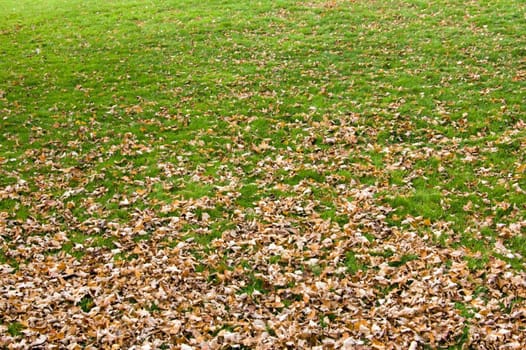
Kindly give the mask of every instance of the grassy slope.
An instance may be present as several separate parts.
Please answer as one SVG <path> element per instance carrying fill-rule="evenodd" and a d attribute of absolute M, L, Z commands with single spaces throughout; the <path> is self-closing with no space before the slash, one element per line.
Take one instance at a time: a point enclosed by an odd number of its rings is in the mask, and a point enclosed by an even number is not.
<path fill-rule="evenodd" d="M 299 287 L 274 287 L 268 276 L 267 265 L 277 265 L 283 274 L 303 269 L 311 282 L 336 274 L 343 265 L 350 275 L 373 281 L 383 262 L 397 275 L 410 262 L 429 272 L 424 252 L 433 251 L 446 268 L 459 264 L 471 294 L 486 284 L 495 269 L 522 277 L 526 250 L 525 110 L 525 47 L 524 4 L 520 1 L 336 1 L 332 2 L 154 1 L 0 1 L 0 200 L 1 260 L 17 269 L 14 274 L 35 273 L 30 262 L 42 255 L 58 264 L 73 257 L 89 267 L 98 251 L 106 260 L 140 265 L 144 249 L 172 249 L 184 243 L 195 265 L 192 273 L 224 288 L 223 271 L 243 271 L 232 284 L 242 293 L 257 290 L 290 298 Z M 290 239 L 282 238 L 287 252 L 263 262 L 269 242 L 260 236 L 275 226 L 290 229 Z M 449 336 L 435 342 L 425 331 L 417 332 L 424 343 L 449 345 L 461 341 L 475 341 L 457 327 Z M 523 305 L 523 291 L 501 291 L 480 296 L 485 305 L 501 298 Z M 459 317 L 469 318 L 483 306 L 446 297 Z M 371 281 L 375 301 L 396 294 L 395 282 L 376 288 Z M 326 310 L 315 307 L 320 324 L 312 343 L 333 335 L 323 332 Z M 256 249 L 229 236 L 232 232 L 253 232 Z M 311 255 L 291 241 L 299 237 L 322 246 Z M 351 336 L 369 342 L 382 339 L 351 328 Z M 27 322 L 27 315 L 4 319 L 5 327 Z M 347 316 L 334 312 L 334 330 L 342 329 Z M 156 305 L 170 309 L 170 301 L 155 300 Z M 230 239 L 242 250 L 226 249 Z M 214 324 L 213 339 L 223 325 Z M 226 322 L 235 331 L 237 319 Z M 138 303 L 151 304 L 147 296 Z"/>

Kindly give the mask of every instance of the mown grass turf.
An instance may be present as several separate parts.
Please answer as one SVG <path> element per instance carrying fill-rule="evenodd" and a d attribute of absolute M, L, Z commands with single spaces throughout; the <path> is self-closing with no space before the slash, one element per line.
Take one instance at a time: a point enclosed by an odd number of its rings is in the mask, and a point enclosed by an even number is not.
<path fill-rule="evenodd" d="M 89 191 L 103 185 L 108 190 L 101 200 L 107 215 L 125 220 L 129 215 L 107 201 L 113 196 L 134 191 L 134 180 L 157 176 L 159 161 L 175 162 L 183 155 L 188 155 L 184 167 L 191 170 L 200 167 L 211 175 L 211 184 L 199 184 L 181 176 L 169 190 L 158 187 L 148 195 L 159 204 L 179 195 L 190 199 L 212 194 L 212 184 L 222 182 L 213 178 L 227 153 L 240 154 L 247 150 L 224 151 L 237 142 L 257 143 L 267 139 L 276 150 L 300 143 L 307 133 L 296 125 L 353 113 L 362 115 L 360 122 L 379 131 L 373 135 L 358 135 L 361 142 L 377 145 L 369 154 L 354 154 L 351 163 L 368 164 L 386 174 L 393 185 L 401 186 L 409 171 L 385 169 L 380 148 L 397 143 L 411 150 L 436 146 L 429 134 L 442 135 L 462 146 L 483 150 L 474 161 L 466 162 L 463 154 L 451 154 L 447 160 L 427 159 L 414 164 L 422 172 L 401 194 L 387 193 L 386 202 L 397 209 L 395 216 L 402 219 L 408 214 L 435 220 L 452 220 L 459 231 L 464 231 L 466 216 L 462 207 L 473 202 L 480 217 L 496 216 L 506 221 L 508 211 L 495 209 L 495 203 L 508 203 L 517 218 L 524 218 L 525 194 L 509 188 L 513 181 L 524 188 L 524 130 L 510 138 L 502 136 L 524 116 L 524 41 L 520 2 L 399 1 L 339 3 L 334 9 L 327 3 L 306 4 L 285 2 L 177 2 L 161 1 L 153 3 L 80 1 L 2 2 L 0 81 L 2 186 L 12 185 L 23 178 L 33 192 L 38 189 L 35 178 L 55 176 L 61 167 L 75 167 L 81 172 L 103 173 L 103 179 L 94 178 L 85 185 Z M 245 181 L 238 203 L 248 208 L 266 189 L 257 189 L 256 163 L 273 153 L 270 148 L 249 157 L 242 167 Z M 38 212 L 12 199 L 2 199 L 0 205 L 11 217 L 23 219 Z M 282 177 L 284 183 L 293 185 L 303 180 L 324 182 L 326 175 L 313 168 Z M 128 139 L 148 147 L 147 152 L 128 157 L 119 148 Z M 372 172 L 351 173 L 347 175 L 365 184 L 379 181 Z M 48 195 L 59 197 L 61 190 L 48 185 Z M 476 173 L 483 168 L 492 173 L 484 180 Z M 233 127 L 223 119 L 238 116 L 239 122 Z M 74 204 L 82 202 L 83 194 L 70 197 Z M 516 239 L 510 248 L 519 251 L 523 250 Z M 55 154 L 50 165 L 44 151 Z M 64 186 L 77 186 L 75 176 Z"/>
<path fill-rule="evenodd" d="M 179 215 L 173 203 L 212 197 L 213 203 L 194 214 L 209 227 L 180 226 L 182 240 L 194 239 L 204 251 L 242 216 L 246 221 L 270 222 L 257 202 L 268 199 L 278 202 L 297 195 L 298 186 L 308 184 L 310 201 L 282 211 L 280 216 L 301 222 L 306 217 L 320 217 L 344 228 L 350 217 L 341 210 L 339 185 L 373 188 L 375 205 L 393 208 L 383 219 L 389 226 L 430 236 L 430 244 L 445 247 L 465 247 L 476 255 L 465 257 L 470 270 L 485 269 L 492 256 L 506 261 L 515 271 L 525 269 L 526 171 L 525 83 L 526 71 L 525 3 L 518 0 L 476 1 L 206 1 L 19 1 L 0 0 L 0 187 L 5 193 L 0 199 L 0 215 L 10 222 L 36 222 L 61 228 L 70 240 L 57 250 L 82 258 L 84 253 L 74 249 L 75 244 L 116 249 L 104 226 L 87 234 L 81 225 L 95 218 L 120 223 L 133 221 L 138 212 L 149 211 L 166 218 Z M 343 263 L 351 274 L 369 267 L 351 251 Z M 9 255 L 11 237 L 3 238 L 0 261 L 14 266 L 22 263 Z M 252 274 L 243 291 L 264 290 L 263 281 Z M 419 257 L 408 253 L 389 263 L 396 268 Z M 342 160 L 331 156 L 332 149 L 348 151 Z M 150 240 L 146 221 L 139 242 Z M 501 239 L 510 254 L 494 248 Z M 20 333 L 19 323 L 9 327 L 11 335 Z M 460 312 L 471 315 L 470 309 L 458 304 Z M 89 299 L 80 305 L 85 310 L 92 308 Z M 116 259 L 135 257 L 116 252 Z"/>

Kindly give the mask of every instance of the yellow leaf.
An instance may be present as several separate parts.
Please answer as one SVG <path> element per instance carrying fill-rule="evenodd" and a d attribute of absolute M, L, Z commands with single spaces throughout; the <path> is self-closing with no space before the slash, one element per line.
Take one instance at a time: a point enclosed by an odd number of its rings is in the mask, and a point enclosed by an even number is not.
<path fill-rule="evenodd" d="M 369 328 L 368 323 L 366 320 L 362 319 L 357 321 L 353 324 L 354 329 L 358 331 L 364 328 L 364 327 L 368 329 Z"/>
<path fill-rule="evenodd" d="M 384 349 L 386 347 L 384 343 L 375 339 L 374 338 L 371 342 L 372 347 L 375 348 L 380 349 Z"/>

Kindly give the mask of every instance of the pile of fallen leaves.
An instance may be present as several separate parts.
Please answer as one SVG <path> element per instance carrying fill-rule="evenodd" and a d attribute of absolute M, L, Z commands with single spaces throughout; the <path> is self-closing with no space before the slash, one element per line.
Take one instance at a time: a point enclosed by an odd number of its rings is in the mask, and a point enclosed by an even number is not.
<path fill-rule="evenodd" d="M 131 211 L 132 220 L 120 222 L 94 216 L 81 222 L 72 213 L 66 197 L 82 192 L 82 183 L 90 179 L 89 171 L 79 175 L 79 188 L 66 189 L 60 199 L 46 196 L 42 190 L 31 191 L 23 181 L 1 190 L 0 196 L 17 200 L 40 211 L 41 219 L 16 220 L 3 215 L 0 222 L 2 245 L 8 260 L 19 262 L 17 266 L 2 265 L 0 312 L 3 320 L 1 342 L 10 348 L 42 346 L 51 348 L 116 347 L 158 348 L 164 346 L 214 348 L 239 346 L 267 348 L 354 348 L 361 346 L 380 348 L 395 345 L 413 349 L 425 344 L 432 347 L 443 347 L 464 341 L 474 347 L 492 347 L 504 345 L 518 349 L 526 341 L 524 332 L 526 285 L 525 273 L 512 269 L 507 263 L 492 256 L 484 269 L 469 270 L 465 257 L 478 255 L 462 246 L 436 244 L 432 236 L 440 234 L 456 237 L 446 223 L 408 217 L 409 225 L 397 227 L 386 222 L 393 209 L 379 203 L 378 192 L 399 190 L 382 179 L 381 169 L 368 168 L 351 170 L 378 172 L 376 185 L 364 185 L 330 175 L 322 182 L 304 179 L 295 184 L 286 184 L 275 169 L 285 169 L 292 174 L 308 167 L 325 174 L 333 174 L 348 163 L 349 154 L 371 146 L 356 139 L 353 127 L 339 127 L 330 141 L 331 147 L 321 149 L 307 140 L 302 151 L 287 149 L 270 152 L 253 171 L 265 174 L 257 184 L 258 188 L 273 188 L 291 194 L 284 197 L 270 195 L 257 199 L 249 209 L 237 204 L 242 176 L 228 172 L 222 176 L 228 183 L 215 186 L 213 196 L 175 200 L 155 210 L 132 208 L 138 197 L 148 204 L 147 194 L 156 182 L 167 187 L 167 181 L 176 175 L 177 169 L 169 164 L 159 163 L 163 173 L 129 197 L 117 198 L 121 206 Z M 451 143 L 442 143 L 443 147 L 405 152 L 401 145 L 382 150 L 387 167 L 411 167 L 412 159 L 462 152 Z M 343 224 L 319 217 L 320 203 L 313 195 L 313 191 L 335 192 L 335 211 L 349 219 Z M 231 224 L 205 247 L 194 238 L 209 235 L 214 222 L 225 219 Z M 91 193 L 85 193 L 82 206 L 88 213 L 97 211 L 96 197 L 105 190 L 98 188 Z M 524 220 L 501 227 L 501 237 L 520 234 L 526 225 Z M 68 253 L 60 249 L 70 242 L 70 231 L 80 232 L 88 238 L 81 243 L 73 242 Z M 308 131 L 312 136 L 323 135 L 329 126 L 315 122 Z M 51 180 L 57 186 L 72 175 L 72 171 L 61 171 Z M 20 323 L 22 337 L 9 335 L 6 324 Z M 195 181 L 215 183 L 197 170 L 191 173 Z M 226 217 L 212 218 L 206 210 L 221 207 Z M 91 236 L 111 240 L 111 246 L 93 244 Z M 499 239 L 496 249 L 512 255 Z M 243 163 L 243 155 L 234 156 L 227 161 Z M 418 226 L 430 228 L 427 235 L 418 230 Z M 191 224 L 192 236 L 182 229 Z M 51 153 L 42 158 L 53 160 Z M 515 126 L 524 129 L 524 122 Z"/>

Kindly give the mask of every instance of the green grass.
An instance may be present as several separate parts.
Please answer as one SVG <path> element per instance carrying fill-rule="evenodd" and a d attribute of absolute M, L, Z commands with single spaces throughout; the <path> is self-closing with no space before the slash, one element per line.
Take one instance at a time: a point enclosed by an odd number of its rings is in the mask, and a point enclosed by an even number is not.
<path fill-rule="evenodd" d="M 86 295 L 79 301 L 78 305 L 82 310 L 84 312 L 89 312 L 95 305 L 92 297 L 88 295 Z"/>
<path fill-rule="evenodd" d="M 358 272 L 359 271 L 367 269 L 367 266 L 358 260 L 358 259 L 353 251 L 349 251 L 345 256 L 345 260 L 344 263 L 347 270 L 350 274 L 354 274 Z"/>
<path fill-rule="evenodd" d="M 408 254 L 401 256 L 400 259 L 389 262 L 388 265 L 392 267 L 399 267 L 405 265 L 407 262 L 418 259 L 418 256 L 413 254 Z"/>
<path fill-rule="evenodd" d="M 265 285 L 265 281 L 259 278 L 258 278 L 251 274 L 251 275 L 248 276 L 249 278 L 245 286 L 240 289 L 239 292 L 241 293 L 245 293 L 249 295 L 253 295 L 256 291 L 260 293 L 267 293 L 268 291 Z"/>
<path fill-rule="evenodd" d="M 22 330 L 25 328 L 21 323 L 17 322 L 12 322 L 14 323 L 10 323 L 7 328 L 7 331 L 11 336 L 16 337 L 21 336 L 22 334 Z"/>
<path fill-rule="evenodd" d="M 386 261 L 388 268 L 403 270 L 420 262 L 420 256 L 390 249 L 398 232 L 415 233 L 434 249 L 467 249 L 462 258 L 471 274 L 487 272 L 493 259 L 503 260 L 516 272 L 525 271 L 526 241 L 523 222 L 526 218 L 525 46 L 524 3 L 519 0 L 473 1 L 448 0 L 332 1 L 160 1 L 0 0 L 0 263 L 18 267 L 34 257 L 14 254 L 18 245 L 30 245 L 31 238 L 65 232 L 66 240 L 43 251 L 56 257 L 64 252 L 83 262 L 93 251 L 115 252 L 115 260 L 123 264 L 139 259 L 131 250 L 138 244 L 157 244 L 160 240 L 172 248 L 186 241 L 196 255 L 198 273 L 216 273 L 205 259 L 219 249 L 215 243 L 257 231 L 264 243 L 244 241 L 241 251 L 248 256 L 246 283 L 240 293 L 269 292 L 265 280 L 255 276 L 252 257 L 276 239 L 271 234 L 303 236 L 320 229 L 320 242 L 335 235 L 334 241 L 345 245 L 358 230 L 365 239 L 333 261 L 353 276 Z M 278 252 L 264 260 L 280 268 L 298 269 L 296 260 Z M 319 278 L 332 268 L 323 257 L 308 272 Z M 156 229 L 175 216 L 179 219 L 163 238 Z M 514 256 L 505 256 L 494 249 L 499 239 Z M 84 312 L 92 310 L 92 300 L 86 296 L 78 305 Z M 460 303 L 456 307 L 465 318 L 472 312 Z M 12 323 L 7 332 L 19 335 L 18 323 Z M 302 255 L 316 249 L 298 243 Z M 387 226 L 393 235 L 378 233 Z M 119 230 L 125 227 L 131 230 L 128 237 Z M 152 303 L 152 312 L 164 307 Z"/>

